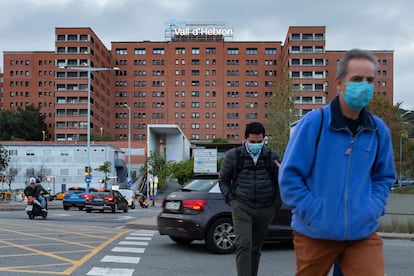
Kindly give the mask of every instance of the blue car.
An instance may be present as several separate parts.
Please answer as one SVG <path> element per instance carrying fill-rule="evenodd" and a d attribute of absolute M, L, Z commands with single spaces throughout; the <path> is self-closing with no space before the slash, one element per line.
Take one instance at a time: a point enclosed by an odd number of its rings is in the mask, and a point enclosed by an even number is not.
<path fill-rule="evenodd" d="M 83 210 L 85 207 L 86 196 L 88 193 L 86 192 L 86 188 L 80 187 L 72 187 L 68 189 L 63 198 L 63 206 L 64 210 L 69 210 L 70 207 L 76 207 L 80 209 L 78 210 Z M 93 188 L 89 188 L 89 192 L 95 191 L 97 190 Z"/>

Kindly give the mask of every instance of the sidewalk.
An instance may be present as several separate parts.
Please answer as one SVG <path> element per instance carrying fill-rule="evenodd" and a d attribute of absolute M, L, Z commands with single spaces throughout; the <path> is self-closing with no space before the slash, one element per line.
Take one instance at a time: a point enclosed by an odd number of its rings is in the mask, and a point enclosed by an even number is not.
<path fill-rule="evenodd" d="M 154 217 L 150 217 L 142 218 L 132 221 L 130 221 L 124 224 L 124 228 L 129 229 L 136 229 L 157 230 L 157 219 L 155 215 Z M 19 202 L 7 200 L 2 200 L 4 201 L 0 201 L 0 212 L 5 211 L 9 211 L 24 210 L 26 203 L 24 202 Z M 385 239 L 392 239 L 409 240 L 414 241 L 414 233 L 398 233 L 378 232 L 378 235 Z M 62 205 L 62 201 L 58 200 L 48 201 L 49 209 L 59 209 L 63 208 Z M 148 208 L 160 208 L 160 203 L 157 199 L 155 202 L 155 206 L 151 206 Z"/>

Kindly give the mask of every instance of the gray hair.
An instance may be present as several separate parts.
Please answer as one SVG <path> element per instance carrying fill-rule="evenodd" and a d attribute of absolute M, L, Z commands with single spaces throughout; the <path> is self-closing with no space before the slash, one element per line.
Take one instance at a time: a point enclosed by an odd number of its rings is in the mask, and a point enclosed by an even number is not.
<path fill-rule="evenodd" d="M 371 61 L 375 67 L 375 74 L 377 73 L 377 69 L 379 65 L 377 57 L 371 52 L 366 50 L 357 49 L 353 49 L 349 51 L 342 57 L 337 66 L 337 71 L 336 76 L 339 80 L 343 81 L 346 75 L 347 74 L 349 61 L 353 59 L 365 59 Z"/>

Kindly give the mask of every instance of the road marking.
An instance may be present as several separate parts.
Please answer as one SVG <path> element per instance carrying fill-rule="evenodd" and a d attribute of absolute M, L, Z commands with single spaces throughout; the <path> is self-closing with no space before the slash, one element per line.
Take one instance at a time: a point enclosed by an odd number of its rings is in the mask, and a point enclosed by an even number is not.
<path fill-rule="evenodd" d="M 154 236 L 154 234 L 158 231 L 145 230 L 141 230 L 139 231 L 135 231 L 131 233 L 130 234 L 130 235 L 135 236 Z"/>
<path fill-rule="evenodd" d="M 117 244 L 122 245 L 130 245 L 143 246 L 147 246 L 148 244 L 148 242 L 144 242 L 128 241 L 122 241 Z"/>
<path fill-rule="evenodd" d="M 135 217 L 131 216 L 120 216 L 114 220 L 126 220 L 135 219 Z"/>
<path fill-rule="evenodd" d="M 119 238 L 127 232 L 120 232 L 100 245 L 92 250 L 91 252 L 78 261 L 74 262 L 72 267 L 71 268 L 64 271 L 64 272 L 69 274 L 69 275 L 75 270 L 91 258 L 100 251 L 107 246 L 112 242 Z M 119 275 L 117 274 L 108 274 L 111 275 L 116 275 L 118 276 Z M 123 274 L 120 274 L 119 276 L 123 276 Z M 133 269 L 132 272 L 134 271 Z M 124 274 L 127 275 L 129 274 Z"/>
<path fill-rule="evenodd" d="M 106 262 L 123 263 L 138 264 L 140 260 L 140 257 L 135 257 L 119 256 L 105 255 L 101 260 L 101 262 Z"/>
<path fill-rule="evenodd" d="M 99 267 L 93 267 L 87 274 L 87 275 L 96 276 L 132 276 L 134 271 L 134 269 L 123 269 L 119 268 Z"/>
<path fill-rule="evenodd" d="M 111 252 L 121 252 L 126 253 L 124 252 L 129 253 L 143 253 L 145 252 L 145 248 L 140 248 L 124 247 L 113 247 L 115 248 L 111 249 Z"/>
<path fill-rule="evenodd" d="M 127 237 L 124 239 L 129 240 L 144 240 L 149 241 L 153 238 L 149 237 Z"/>

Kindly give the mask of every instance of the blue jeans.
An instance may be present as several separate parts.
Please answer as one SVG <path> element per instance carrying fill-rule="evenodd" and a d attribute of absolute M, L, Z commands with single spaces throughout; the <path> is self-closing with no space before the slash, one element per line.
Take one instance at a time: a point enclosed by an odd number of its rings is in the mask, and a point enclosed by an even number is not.
<path fill-rule="evenodd" d="M 38 198 L 39 201 L 41 202 L 42 208 L 46 208 L 46 199 L 42 196 L 39 195 Z"/>

